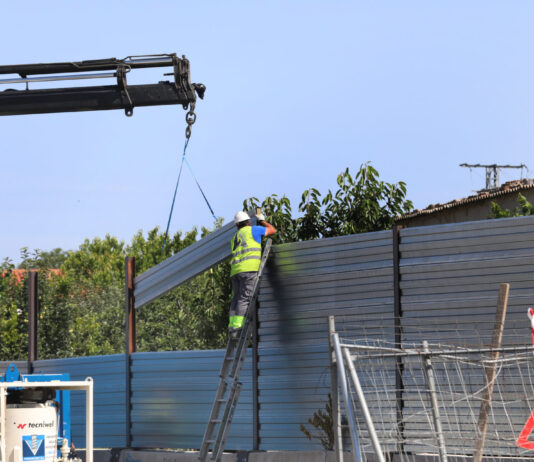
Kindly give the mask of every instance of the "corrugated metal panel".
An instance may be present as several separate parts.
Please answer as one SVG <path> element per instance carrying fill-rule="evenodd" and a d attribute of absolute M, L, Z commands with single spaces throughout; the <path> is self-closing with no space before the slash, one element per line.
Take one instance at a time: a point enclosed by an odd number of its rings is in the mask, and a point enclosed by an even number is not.
<path fill-rule="evenodd" d="M 504 342 L 510 344 L 529 340 L 517 336 L 515 326 L 525 321 L 526 306 L 534 300 L 534 216 L 509 219 L 491 220 L 468 223 L 401 229 L 401 283 L 404 340 L 408 341 L 420 339 L 429 329 L 443 331 L 437 333 L 443 341 L 458 342 L 472 339 L 487 344 L 491 336 L 499 283 L 508 282 L 511 286 Z"/>
<path fill-rule="evenodd" d="M 33 363 L 35 373 L 69 373 L 71 380 L 83 380 L 87 377 L 92 377 L 94 381 L 94 445 L 98 448 L 124 447 L 126 439 L 125 434 L 125 374 L 124 355 L 116 355 L 48 360 L 40 360 Z M 85 447 L 85 391 L 71 391 L 71 398 L 72 439 L 76 447 Z"/>
<path fill-rule="evenodd" d="M 330 389 L 327 332 L 327 316 L 334 315 L 341 336 L 364 341 L 370 338 L 393 342 L 393 280 L 391 231 L 274 246 L 272 259 L 261 285 L 259 319 L 259 386 L 260 450 L 295 450 L 320 449 L 318 441 L 309 442 L 299 428 L 319 409 L 323 409 Z M 403 342 L 429 340 L 433 342 L 490 343 L 499 281 L 512 283 L 504 343 L 527 343 L 529 339 L 526 306 L 534 300 L 534 217 L 403 229 L 400 236 Z M 199 448 L 217 385 L 223 350 L 203 351 L 136 353 L 132 356 L 132 443 L 134 447 Z M 96 386 L 97 446 L 120 446 L 124 444 L 124 357 L 117 355 L 112 357 L 82 358 L 36 362 L 36 369 L 45 372 L 70 372 L 73 378 L 95 377 Z M 228 253 L 233 224 L 228 226 L 137 278 L 137 306 L 144 304 L 224 258 Z M 227 445 L 228 449 L 252 449 L 252 400 L 250 363 L 248 358 L 241 378 L 245 384 Z M 394 403 L 388 400 L 393 389 L 379 391 L 371 405 L 371 412 L 380 412 L 384 433 L 395 421 Z M 407 427 L 406 432 L 418 432 L 429 422 L 416 420 Z M 394 387 L 394 369 L 382 375 L 388 386 Z M 514 428 L 525 424 L 514 410 L 512 414 Z M 362 386 L 375 391 L 370 377 L 363 377 Z M 510 393 L 516 392 L 519 384 L 508 376 Z M 75 436 L 84 435 L 83 421 L 75 426 Z M 409 386 L 406 392 L 406 406 L 411 406 Z M 501 417 L 495 416 L 495 426 Z"/>
<path fill-rule="evenodd" d="M 260 294 L 259 325 L 259 392 L 260 450 L 299 450 L 322 449 L 318 441 L 308 441 L 300 429 L 301 423 L 311 428 L 307 421 L 319 409 L 324 410 L 330 388 L 327 327 L 327 316 L 335 315 L 338 330 L 345 336 L 358 337 L 393 338 L 393 284 L 391 231 L 340 237 L 276 246 L 272 250 L 274 257 L 262 281 Z"/>
<path fill-rule="evenodd" d="M 156 299 L 162 295 L 227 258 L 230 254 L 230 247 L 229 243 L 235 231 L 235 226 L 232 222 L 211 233 L 211 234 L 136 277 L 134 294 L 135 298 L 135 307 L 138 308 Z"/>
<path fill-rule="evenodd" d="M 135 299 L 135 307 L 138 308 L 152 301 L 190 279 L 222 261 L 230 256 L 230 242 L 236 231 L 235 223 L 231 222 L 157 265 L 136 277 L 134 281 L 135 285 L 134 293 Z M 253 212 L 249 212 L 252 225 L 256 222 Z"/>
<path fill-rule="evenodd" d="M 208 350 L 206 351 L 191 351 L 139 353 L 132 354 L 132 447 L 141 448 L 199 448 L 208 420 L 219 379 L 219 374 L 225 350 Z M 252 376 L 250 354 L 250 349 L 240 377 L 243 387 L 225 448 L 233 450 L 252 450 Z"/>
<path fill-rule="evenodd" d="M 534 217 L 517 218 L 402 229 L 400 240 L 403 342 L 416 342 L 426 339 L 434 343 L 477 344 L 487 345 L 491 342 L 499 285 L 502 281 L 510 284 L 509 302 L 503 339 L 503 345 L 528 344 L 530 340 L 526 308 L 534 302 Z M 507 372 L 504 376 L 498 377 L 496 385 L 510 394 L 510 400 L 517 401 L 516 409 L 495 407 L 488 428 L 487 451 L 515 456 L 513 443 L 521 430 L 530 411 L 529 403 L 523 399 L 522 376 Z M 455 432 L 473 432 L 473 411 L 466 402 L 457 402 L 453 409 L 444 402 L 442 411 L 445 430 L 446 444 L 450 453 L 472 452 L 472 447 L 462 447 L 460 439 L 455 437 Z M 410 419 L 406 427 L 406 436 L 415 435 L 422 442 L 433 438 L 428 425 L 428 417 L 421 413 L 419 418 Z M 423 383 L 423 377 L 405 378 L 404 404 L 407 414 L 417 413 L 418 400 L 410 398 Z M 458 388 L 460 394 L 477 390 L 483 386 L 484 375 L 479 370 L 471 375 L 467 384 L 454 376 L 447 377 L 450 386 Z M 449 411 L 455 413 L 455 420 L 465 421 L 465 428 L 449 428 L 446 423 Z M 438 380 L 440 375 L 439 362 L 436 358 Z M 505 440 L 512 441 L 511 445 L 502 445 Z M 499 441 L 490 437 L 499 434 Z M 416 450 L 416 446 L 406 448 Z"/>

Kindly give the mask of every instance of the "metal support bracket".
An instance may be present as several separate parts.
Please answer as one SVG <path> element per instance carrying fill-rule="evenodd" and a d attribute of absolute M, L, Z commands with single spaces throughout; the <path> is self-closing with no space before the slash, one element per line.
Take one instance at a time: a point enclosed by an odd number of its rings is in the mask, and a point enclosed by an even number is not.
<path fill-rule="evenodd" d="M 181 59 L 176 56 L 176 53 L 172 55 L 174 74 L 174 83 L 177 90 L 184 93 L 188 101 L 192 102 L 196 102 L 196 94 L 201 99 L 203 99 L 206 87 L 202 84 L 191 83 L 190 76 L 190 64 L 188 59 L 183 54 Z M 189 103 L 184 103 L 182 108 L 187 109 Z"/>
<path fill-rule="evenodd" d="M 182 59 L 178 58 L 175 54 L 172 57 L 173 62 L 174 76 L 174 80 L 175 86 L 178 91 L 183 91 L 187 96 L 187 100 L 194 101 L 196 98 L 195 93 L 191 85 L 189 74 L 189 61 L 183 55 Z M 187 103 L 183 105 L 183 109 L 187 109 L 188 105 Z"/>
<path fill-rule="evenodd" d="M 121 95 L 121 99 L 125 107 L 125 115 L 129 117 L 133 116 L 133 110 L 134 106 L 132 100 L 128 91 L 127 82 L 126 76 L 127 70 L 125 66 L 118 66 L 116 71 L 117 83 L 119 87 Z"/>

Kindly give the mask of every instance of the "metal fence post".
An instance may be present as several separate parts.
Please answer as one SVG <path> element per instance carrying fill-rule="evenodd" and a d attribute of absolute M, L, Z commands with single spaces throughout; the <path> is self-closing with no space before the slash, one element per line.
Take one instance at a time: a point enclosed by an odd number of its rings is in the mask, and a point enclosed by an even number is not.
<path fill-rule="evenodd" d="M 260 439 L 259 436 L 259 407 L 258 384 L 258 317 L 258 307 L 259 303 L 257 300 L 254 306 L 254 311 L 252 319 L 253 324 L 252 351 L 252 382 L 253 414 L 253 450 L 258 452 Z"/>
<path fill-rule="evenodd" d="M 349 393 L 348 385 L 339 338 L 338 333 L 334 333 L 331 335 L 336 357 L 337 370 L 345 405 L 345 409 L 349 423 L 353 452 L 352 454 L 354 462 L 362 462 L 361 450 L 360 448 L 354 411 Z"/>
<path fill-rule="evenodd" d="M 343 350 L 345 361 L 349 370 L 360 406 L 360 407 L 365 419 L 369 434 L 378 462 L 385 462 L 385 460 L 371 415 L 367 403 L 360 381 L 350 355 L 348 348 L 344 347 Z"/>
<path fill-rule="evenodd" d="M 486 386 L 483 393 L 477 426 L 478 432 L 476 436 L 474 449 L 473 462 L 481 462 L 483 454 L 489 413 L 491 409 L 491 403 L 495 380 L 497 363 L 495 362 L 499 357 L 499 351 L 491 351 L 490 356 L 493 361 L 488 367 L 486 371 Z M 510 285 L 506 283 L 501 283 L 500 286 L 491 346 L 492 349 L 500 349 L 502 342 L 502 337 L 507 309 L 508 297 Z"/>
<path fill-rule="evenodd" d="M 440 462 L 447 462 L 447 453 L 444 439 L 436 393 L 436 389 L 433 369 L 430 357 L 428 353 L 430 352 L 427 340 L 423 341 L 423 349 L 425 354 L 422 356 L 423 364 L 423 371 L 425 380 L 428 390 L 431 403 L 434 426 L 438 442 L 440 458 Z"/>
<path fill-rule="evenodd" d="M 27 274 L 28 278 L 28 363 L 27 368 L 30 375 L 33 371 L 33 362 L 38 359 L 38 314 L 39 310 L 38 277 L 38 270 L 28 270 Z"/>
<path fill-rule="evenodd" d="M 125 373 L 126 389 L 125 393 L 126 437 L 126 448 L 131 447 L 131 354 L 136 351 L 136 323 L 135 310 L 134 287 L 134 281 L 136 269 L 135 262 L 135 257 L 125 257 L 125 331 L 126 335 L 125 356 Z"/>
<path fill-rule="evenodd" d="M 392 229 L 393 247 L 393 278 L 394 300 L 394 340 L 395 348 L 400 349 L 402 346 L 402 311 L 400 281 L 400 230 L 403 228 L 402 225 L 394 225 Z M 397 451 L 403 454 L 404 446 L 404 429 L 403 410 L 404 406 L 403 393 L 404 388 L 403 379 L 403 358 L 399 356 L 395 358 L 395 379 L 396 401 L 396 420 L 399 438 L 398 437 Z"/>
<path fill-rule="evenodd" d="M 336 360 L 332 336 L 335 332 L 335 316 L 328 316 L 329 332 L 329 359 L 330 363 L 331 395 L 334 438 L 334 447 L 337 462 L 343 462 L 343 443 L 342 432 L 341 413 L 338 386 L 338 373 L 337 369 L 338 365 Z"/>

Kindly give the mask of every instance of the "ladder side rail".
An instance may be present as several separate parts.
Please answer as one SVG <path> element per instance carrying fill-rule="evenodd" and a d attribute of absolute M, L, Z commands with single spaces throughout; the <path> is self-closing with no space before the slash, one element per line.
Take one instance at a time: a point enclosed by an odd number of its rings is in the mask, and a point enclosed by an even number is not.
<path fill-rule="evenodd" d="M 199 457 L 203 462 L 209 450 L 211 443 L 208 442 L 211 438 L 215 429 L 215 421 L 219 414 L 222 402 L 227 390 L 227 384 L 225 380 L 229 368 L 228 359 L 233 350 L 233 346 L 231 341 L 229 340 L 219 375 L 220 378 L 219 383 L 213 403 L 208 422 L 202 442 Z"/>
<path fill-rule="evenodd" d="M 227 390 L 228 384 L 226 380 L 230 366 L 228 360 L 234 350 L 234 342 L 229 340 L 219 375 L 220 379 L 219 384 L 212 407 L 207 427 L 206 428 L 201 447 L 199 457 L 202 462 L 208 454 L 211 443 L 210 441 L 213 435 L 216 425 L 218 421 L 217 417 L 219 416 L 222 403 L 225 402 L 226 407 L 230 398 L 230 390 L 228 398 L 224 399 Z M 237 357 L 235 355 L 233 358 L 232 364 L 236 362 Z"/>
<path fill-rule="evenodd" d="M 241 336 L 238 344 L 236 348 L 236 352 L 234 361 L 230 370 L 229 377 L 239 377 L 241 368 L 245 359 L 248 347 L 248 343 L 252 334 L 251 323 L 246 322 Z"/>
<path fill-rule="evenodd" d="M 232 395 L 228 402 L 229 405 L 225 409 L 221 424 L 219 427 L 216 442 L 214 445 L 212 456 L 212 460 L 220 462 L 226 441 L 237 404 L 240 393 L 242 389 L 242 382 L 236 382 L 232 390 Z"/>
<path fill-rule="evenodd" d="M 224 404 L 224 408 L 215 440 L 213 451 L 214 457 L 211 459 L 214 460 L 216 453 L 221 452 L 220 448 L 222 443 L 222 448 L 224 449 L 225 436 L 230 428 L 231 418 L 234 410 L 237 405 L 237 400 L 241 391 L 242 384 L 239 382 L 239 378 L 246 354 L 242 353 L 240 357 L 235 359 L 236 366 L 234 375 L 230 377 L 232 381 L 230 385 L 230 389 Z M 245 334 L 240 337 L 243 338 L 250 338 L 252 332 L 250 328 L 248 328 Z M 246 353 L 246 348 L 244 348 L 242 352 Z"/>
<path fill-rule="evenodd" d="M 224 444 L 231 422 L 233 415 L 241 389 L 242 385 L 239 381 L 239 377 L 246 354 L 242 354 L 241 358 L 239 359 L 235 374 L 232 378 L 232 381 L 221 420 L 221 423 L 218 430 L 213 451 L 213 454 L 220 453 L 224 448 Z M 244 337 L 246 338 L 250 338 L 252 333 L 249 327 Z M 246 352 L 246 348 L 242 351 Z"/>
<path fill-rule="evenodd" d="M 205 461 L 211 445 L 213 441 L 211 440 L 216 424 L 220 422 L 214 447 L 212 453 L 214 461 L 217 453 L 221 454 L 224 449 L 224 445 L 230 426 L 242 384 L 238 381 L 246 355 L 248 344 L 252 334 L 252 324 L 251 307 L 256 301 L 259 291 L 259 282 L 261 277 L 272 246 L 272 240 L 268 239 L 266 243 L 261 262 L 254 283 L 252 296 L 248 306 L 244 326 L 237 344 L 229 375 L 232 379 L 232 383 L 227 398 L 223 400 L 228 385 L 226 381 L 228 374 L 229 365 L 227 363 L 227 359 L 234 348 L 234 343 L 229 339 L 226 352 L 221 369 L 219 386 L 212 407 L 208 423 L 200 449 L 199 460 L 203 462 Z M 222 419 L 218 421 L 221 405 L 225 400 L 225 405 Z"/>
<path fill-rule="evenodd" d="M 221 401 L 226 393 L 227 387 L 227 383 L 221 379 L 219 385 L 212 407 L 210 415 L 201 446 L 199 458 L 203 461 L 208 453 L 209 449 L 211 443 L 209 442 L 214 432 L 216 423 L 215 422 L 219 414 L 221 405 Z"/>

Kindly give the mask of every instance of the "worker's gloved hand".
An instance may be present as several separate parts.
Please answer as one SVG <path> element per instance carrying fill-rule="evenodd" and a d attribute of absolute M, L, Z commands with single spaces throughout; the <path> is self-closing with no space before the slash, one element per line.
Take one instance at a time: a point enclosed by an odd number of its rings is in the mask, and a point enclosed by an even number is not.
<path fill-rule="evenodd" d="M 257 214 L 256 213 L 256 217 L 258 221 L 265 221 L 265 216 L 261 213 Z"/>

